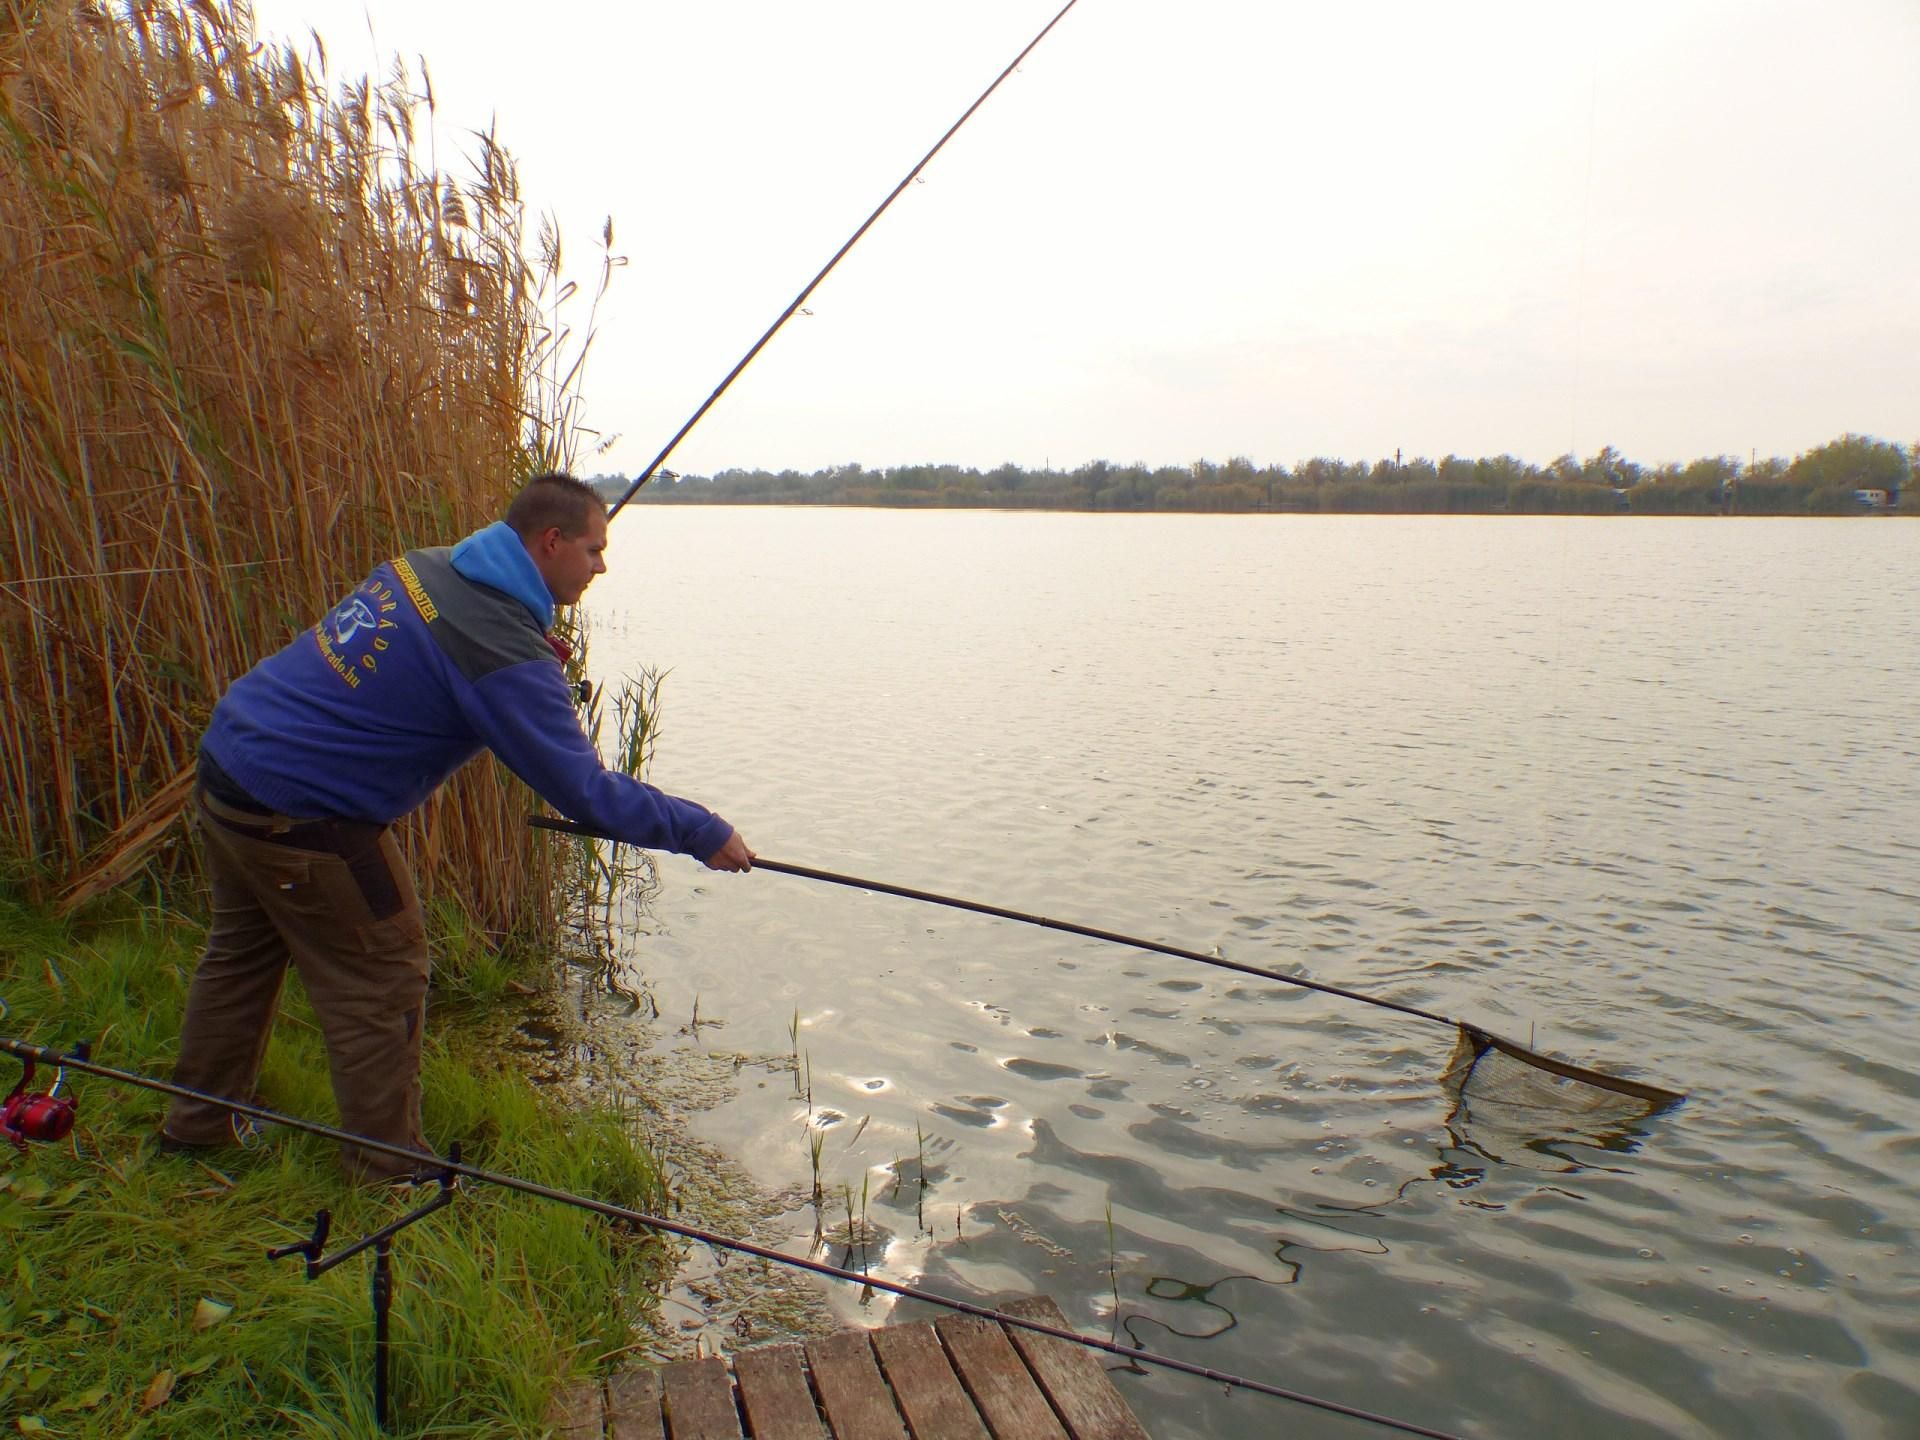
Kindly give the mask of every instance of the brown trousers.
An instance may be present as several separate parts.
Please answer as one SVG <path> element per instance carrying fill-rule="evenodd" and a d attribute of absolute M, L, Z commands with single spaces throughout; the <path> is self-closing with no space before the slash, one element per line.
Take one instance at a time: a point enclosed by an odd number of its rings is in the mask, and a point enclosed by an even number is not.
<path fill-rule="evenodd" d="M 252 1102 L 289 959 L 297 968 L 321 1027 L 343 1129 L 392 1145 L 427 1151 L 420 1119 L 420 1058 L 430 963 L 418 897 L 390 829 L 355 822 L 301 821 L 233 809 L 201 790 L 192 808 L 210 883 L 212 912 L 206 952 L 194 974 L 187 1002 L 174 1083 L 221 1097 Z M 194 1146 L 232 1143 L 233 1113 L 202 1101 L 175 1099 L 163 1127 L 168 1137 Z M 342 1162 L 357 1178 L 378 1179 L 407 1174 L 414 1168 L 397 1158 L 345 1145 Z"/>

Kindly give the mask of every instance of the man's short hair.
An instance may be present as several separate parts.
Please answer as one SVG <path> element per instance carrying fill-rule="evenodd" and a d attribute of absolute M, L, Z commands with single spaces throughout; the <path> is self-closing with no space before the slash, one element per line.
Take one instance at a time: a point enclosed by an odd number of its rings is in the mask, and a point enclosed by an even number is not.
<path fill-rule="evenodd" d="M 563 536 L 570 539 L 584 532 L 588 524 L 589 507 L 604 511 L 604 503 L 591 485 L 571 475 L 553 472 L 536 476 L 525 485 L 510 504 L 504 518 L 523 540 L 532 540 L 550 528 L 558 527 Z"/>

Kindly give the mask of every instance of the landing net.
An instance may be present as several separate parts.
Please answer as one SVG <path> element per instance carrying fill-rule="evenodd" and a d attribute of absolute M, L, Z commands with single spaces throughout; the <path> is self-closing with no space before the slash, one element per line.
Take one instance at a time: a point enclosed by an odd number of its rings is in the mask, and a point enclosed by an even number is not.
<path fill-rule="evenodd" d="M 1606 1149 L 1627 1148 L 1634 1125 L 1679 1103 L 1683 1094 L 1554 1059 L 1471 1026 L 1459 1025 L 1455 1049 L 1440 1080 L 1456 1103 L 1450 1126 L 1490 1158 L 1525 1161 L 1525 1154 L 1546 1141 L 1583 1143 Z"/>

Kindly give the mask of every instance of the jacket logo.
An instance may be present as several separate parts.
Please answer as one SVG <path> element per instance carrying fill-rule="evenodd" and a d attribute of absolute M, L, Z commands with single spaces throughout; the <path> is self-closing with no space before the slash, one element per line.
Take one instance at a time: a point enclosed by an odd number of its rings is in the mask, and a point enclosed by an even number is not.
<path fill-rule="evenodd" d="M 377 654 L 390 649 L 391 639 L 383 632 L 397 628 L 399 622 L 387 617 L 399 607 L 395 589 L 375 575 L 360 586 L 314 627 L 313 633 L 326 664 L 351 688 L 358 688 L 362 672 L 375 673 L 378 668 Z"/>
<path fill-rule="evenodd" d="M 361 629 L 372 628 L 377 623 L 371 609 L 365 601 L 354 595 L 337 607 L 330 618 L 334 641 L 338 645 L 346 646 Z"/>

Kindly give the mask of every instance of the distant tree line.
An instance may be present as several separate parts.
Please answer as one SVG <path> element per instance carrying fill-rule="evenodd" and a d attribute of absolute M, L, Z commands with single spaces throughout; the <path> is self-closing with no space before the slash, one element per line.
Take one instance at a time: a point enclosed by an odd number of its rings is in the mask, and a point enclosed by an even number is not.
<path fill-rule="evenodd" d="M 1009 463 L 988 471 L 938 463 L 868 470 L 856 462 L 810 472 L 729 469 L 709 476 L 663 474 L 636 494 L 636 503 L 791 504 L 941 508 L 1016 508 L 1105 512 L 1501 513 L 1838 515 L 1899 506 L 1902 491 L 1910 487 L 1920 452 L 1870 437 L 1849 434 L 1790 460 L 1778 457 L 1746 464 L 1724 455 L 1647 468 L 1608 446 L 1583 461 L 1566 454 L 1543 467 L 1512 457 L 1353 461 L 1317 457 L 1292 466 L 1258 466 L 1246 458 L 1159 467 L 1098 461 L 1069 470 L 1028 470 Z M 629 479 L 615 475 L 595 478 L 609 499 L 625 492 Z"/>

